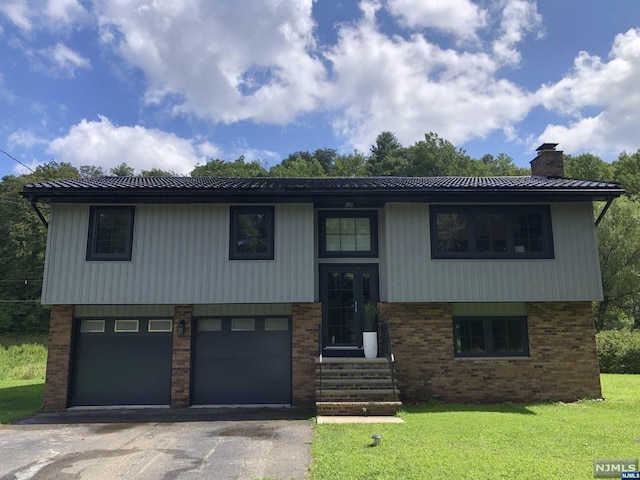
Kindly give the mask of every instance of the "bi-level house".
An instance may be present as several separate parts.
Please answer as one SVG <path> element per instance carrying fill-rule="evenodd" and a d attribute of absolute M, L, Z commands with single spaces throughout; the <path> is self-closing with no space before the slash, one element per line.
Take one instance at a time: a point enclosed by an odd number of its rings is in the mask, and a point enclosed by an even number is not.
<path fill-rule="evenodd" d="M 592 201 L 610 202 L 624 192 L 617 184 L 563 178 L 562 152 L 545 143 L 532 163 L 531 177 L 464 178 L 460 177 L 406 178 L 134 178 L 112 177 L 45 182 L 25 185 L 22 194 L 35 204 L 50 203 L 42 303 L 52 305 L 44 408 L 63 409 L 70 406 L 279 404 L 318 407 L 325 413 L 340 412 L 340 394 L 326 395 L 338 386 L 350 401 L 402 400 L 417 403 L 432 399 L 462 402 L 571 400 L 601 396 L 591 303 L 603 298 Z M 386 390 L 379 383 L 365 386 L 370 397 L 356 398 L 348 393 L 364 381 L 338 377 L 332 386 L 318 378 L 340 362 L 352 362 L 344 375 L 360 366 L 391 366 L 394 398 L 374 398 Z M 380 359 L 362 360 L 362 307 L 367 302 L 379 306 Z"/>

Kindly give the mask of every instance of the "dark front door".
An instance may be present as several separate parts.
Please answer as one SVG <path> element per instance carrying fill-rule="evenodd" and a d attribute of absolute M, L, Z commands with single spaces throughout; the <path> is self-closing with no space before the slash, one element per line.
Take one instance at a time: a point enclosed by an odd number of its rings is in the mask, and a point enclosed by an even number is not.
<path fill-rule="evenodd" d="M 377 265 L 332 265 L 320 265 L 320 276 L 321 299 L 323 310 L 323 347 L 326 354 L 343 355 L 351 355 L 360 353 L 362 348 L 362 306 L 366 303 L 376 303 L 378 299 L 378 272 Z"/>

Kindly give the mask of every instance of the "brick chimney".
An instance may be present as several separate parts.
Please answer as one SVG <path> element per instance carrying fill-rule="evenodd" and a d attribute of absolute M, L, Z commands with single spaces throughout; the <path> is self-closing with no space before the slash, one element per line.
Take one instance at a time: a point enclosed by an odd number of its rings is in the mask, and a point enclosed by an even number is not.
<path fill-rule="evenodd" d="M 563 152 L 555 149 L 558 144 L 556 143 L 544 143 L 535 150 L 539 153 L 536 158 L 530 162 L 531 166 L 531 172 L 532 176 L 560 177 L 560 178 L 564 177 Z"/>

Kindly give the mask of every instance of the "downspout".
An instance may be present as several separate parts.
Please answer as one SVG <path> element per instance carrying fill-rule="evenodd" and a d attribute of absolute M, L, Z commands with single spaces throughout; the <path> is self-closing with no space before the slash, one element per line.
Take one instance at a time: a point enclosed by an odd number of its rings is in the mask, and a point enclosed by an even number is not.
<path fill-rule="evenodd" d="M 603 217 L 611 205 L 613 199 L 612 195 L 607 198 L 607 202 L 605 206 L 599 215 L 595 223 L 595 227 L 597 228 Z"/>
<path fill-rule="evenodd" d="M 36 197 L 32 196 L 29 196 L 31 205 L 46 228 L 48 229 L 48 223 L 47 221 L 38 207 L 36 201 L 37 203 Z"/>

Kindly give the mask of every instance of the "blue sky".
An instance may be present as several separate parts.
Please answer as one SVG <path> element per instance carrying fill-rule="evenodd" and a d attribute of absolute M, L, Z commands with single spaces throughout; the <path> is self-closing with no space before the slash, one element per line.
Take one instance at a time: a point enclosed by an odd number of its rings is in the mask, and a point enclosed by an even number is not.
<path fill-rule="evenodd" d="M 540 142 L 557 142 L 566 153 L 592 152 L 611 162 L 622 151 L 635 152 L 640 146 L 640 2 L 636 0 L 388 0 L 384 1 L 224 0 L 0 0 L 0 148 L 31 167 L 52 160 L 110 168 L 124 161 L 138 171 L 155 167 L 184 174 L 211 158 L 233 160 L 242 155 L 270 166 L 292 152 L 326 147 L 349 153 L 355 149 L 367 153 L 379 133 L 389 129 L 407 146 L 433 131 L 477 159 L 485 153 L 510 155 L 518 165 L 527 165 Z M 0 153 L 0 175 L 21 173 L 25 169 Z"/>

